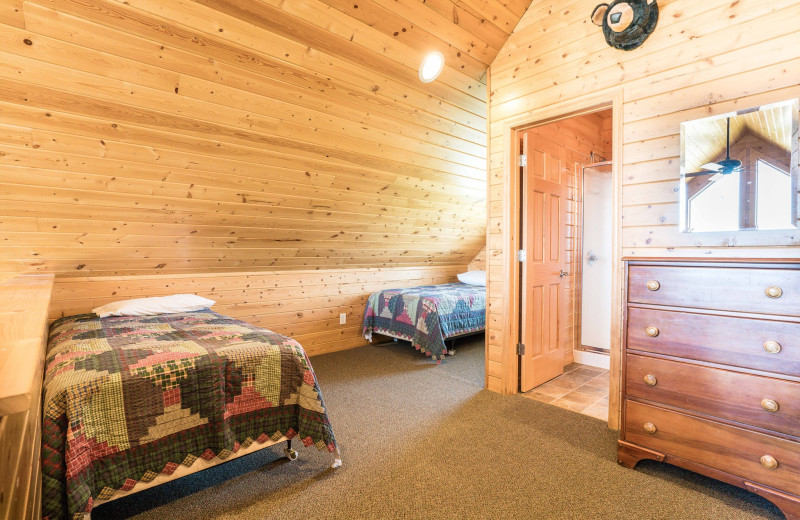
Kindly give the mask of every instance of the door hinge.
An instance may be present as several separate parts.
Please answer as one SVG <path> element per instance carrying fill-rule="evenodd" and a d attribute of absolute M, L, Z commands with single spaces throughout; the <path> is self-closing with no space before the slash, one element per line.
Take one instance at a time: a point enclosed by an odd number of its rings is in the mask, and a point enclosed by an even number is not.
<path fill-rule="evenodd" d="M 520 355 L 524 355 L 525 353 L 525 345 L 522 343 L 518 343 L 517 346 L 517 354 Z"/>
<path fill-rule="evenodd" d="M 521 249 L 517 251 L 516 256 L 518 262 L 525 262 L 527 258 L 526 255 L 526 250 L 522 249 Z"/>
<path fill-rule="evenodd" d="M 527 155 L 525 154 L 521 154 L 519 157 L 519 166 L 522 167 L 527 167 Z"/>

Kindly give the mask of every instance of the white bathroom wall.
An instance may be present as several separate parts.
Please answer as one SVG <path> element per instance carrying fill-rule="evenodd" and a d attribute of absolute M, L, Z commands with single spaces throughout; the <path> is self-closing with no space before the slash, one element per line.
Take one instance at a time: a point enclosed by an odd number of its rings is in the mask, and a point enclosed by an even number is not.
<path fill-rule="evenodd" d="M 582 284 L 580 341 L 581 345 L 606 350 L 610 350 L 611 328 L 612 283 L 612 246 L 611 242 L 613 219 L 611 202 L 613 198 L 611 169 L 610 164 L 604 167 L 585 167 L 583 171 L 583 209 Z"/>

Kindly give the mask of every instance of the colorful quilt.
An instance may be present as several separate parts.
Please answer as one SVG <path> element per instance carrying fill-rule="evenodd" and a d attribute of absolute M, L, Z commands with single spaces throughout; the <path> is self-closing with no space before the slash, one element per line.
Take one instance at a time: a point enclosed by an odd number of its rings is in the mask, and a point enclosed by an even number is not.
<path fill-rule="evenodd" d="M 339 453 L 315 374 L 303 349 L 295 340 L 207 310 L 145 317 L 101 317 L 91 314 L 61 318 L 51 325 L 44 380 L 42 453 L 43 476 L 43 517 L 47 519 L 82 518 L 97 499 L 110 499 L 116 490 L 130 490 L 138 481 L 149 482 L 161 473 L 171 474 L 182 464 L 189 466 L 200 457 L 225 459 L 243 447 L 273 439 L 299 437 L 304 445 Z"/>
<path fill-rule="evenodd" d="M 365 311 L 363 322 L 363 335 L 370 341 L 373 332 L 383 333 L 410 341 L 414 347 L 440 363 L 447 353 L 445 339 L 455 336 L 485 329 L 485 287 L 458 283 L 423 286 L 401 289 L 392 289 L 376 292 L 370 295 Z"/>

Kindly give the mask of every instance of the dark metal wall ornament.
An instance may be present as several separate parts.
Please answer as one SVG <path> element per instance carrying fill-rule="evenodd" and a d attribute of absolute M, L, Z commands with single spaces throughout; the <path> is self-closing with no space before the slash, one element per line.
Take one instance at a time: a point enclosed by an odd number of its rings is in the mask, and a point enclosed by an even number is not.
<path fill-rule="evenodd" d="M 656 0 L 615 0 L 609 4 L 605 3 L 596 6 L 591 16 L 591 21 L 596 25 L 601 26 L 607 43 L 612 47 L 623 50 L 631 50 L 640 46 L 655 29 L 658 19 L 659 11 Z"/>

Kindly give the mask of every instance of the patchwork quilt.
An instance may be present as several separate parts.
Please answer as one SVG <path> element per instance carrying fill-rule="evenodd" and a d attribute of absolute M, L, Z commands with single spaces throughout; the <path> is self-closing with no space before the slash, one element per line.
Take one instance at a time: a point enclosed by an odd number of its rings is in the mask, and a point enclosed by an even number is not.
<path fill-rule="evenodd" d="M 225 459 L 243 447 L 273 439 L 299 437 L 305 445 L 339 452 L 314 372 L 302 347 L 292 339 L 207 310 L 145 317 L 101 317 L 91 314 L 63 318 L 51 324 L 45 370 L 42 451 L 43 479 L 43 515 L 44 519 L 82 518 L 97 499 L 110 499 L 117 490 L 130 490 L 138 481 L 149 482 L 161 473 L 172 474 L 181 464 L 189 466 L 200 457 Z"/>
<path fill-rule="evenodd" d="M 455 336 L 485 329 L 485 287 L 458 283 L 423 286 L 401 289 L 392 289 L 376 292 L 370 295 L 365 311 L 363 322 L 363 335 L 370 341 L 373 332 L 383 333 L 410 341 L 414 347 L 440 363 L 447 353 L 445 339 Z"/>

